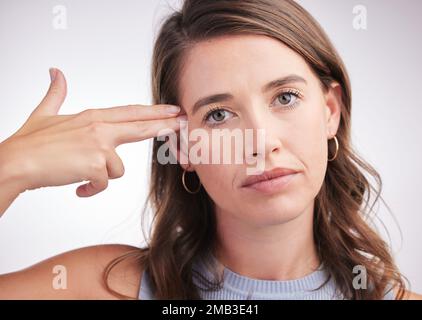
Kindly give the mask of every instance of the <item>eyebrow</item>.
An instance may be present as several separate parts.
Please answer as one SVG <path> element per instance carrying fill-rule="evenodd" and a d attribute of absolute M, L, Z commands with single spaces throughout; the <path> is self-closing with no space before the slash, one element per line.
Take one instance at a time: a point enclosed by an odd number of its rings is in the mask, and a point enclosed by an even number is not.
<path fill-rule="evenodd" d="M 193 106 L 192 111 L 192 116 L 202 107 L 214 103 L 232 100 L 235 97 L 229 93 L 220 93 L 204 97 L 198 100 Z M 264 93 L 270 90 L 290 83 L 301 82 L 307 84 L 307 81 L 299 75 L 292 74 L 287 76 L 274 80 L 268 83 L 262 88 L 262 92 Z"/>

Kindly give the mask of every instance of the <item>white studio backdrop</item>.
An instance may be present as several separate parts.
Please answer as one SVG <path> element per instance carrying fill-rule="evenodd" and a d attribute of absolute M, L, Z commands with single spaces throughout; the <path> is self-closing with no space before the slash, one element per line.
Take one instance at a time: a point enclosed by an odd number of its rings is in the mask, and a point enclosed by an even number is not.
<path fill-rule="evenodd" d="M 392 210 L 402 232 L 403 240 L 394 220 L 383 205 L 379 206 L 378 214 L 390 233 L 394 253 L 401 270 L 411 282 L 413 291 L 422 293 L 422 232 L 422 209 L 419 201 L 422 194 L 422 169 L 421 136 L 422 103 L 419 97 L 422 71 L 422 45 L 418 31 L 422 29 L 422 21 L 418 15 L 422 10 L 422 2 L 415 0 L 364 0 L 360 1 L 300 0 L 301 4 L 315 17 L 327 32 L 344 60 L 351 78 L 353 98 L 352 117 L 352 141 L 358 152 L 379 171 L 383 179 L 383 197 Z M 151 104 L 150 69 L 153 41 L 162 18 L 181 4 L 176 0 L 125 0 L 121 1 L 43 0 L 0 0 L 0 141 L 4 140 L 19 128 L 43 97 L 49 85 L 48 68 L 56 66 L 63 71 L 68 81 L 68 95 L 59 113 L 69 114 L 92 108 L 131 104 Z M 139 246 L 143 244 L 140 222 L 140 215 L 146 194 L 151 140 L 119 146 L 117 150 L 125 165 L 125 176 L 116 180 L 111 180 L 106 190 L 92 198 L 80 198 L 75 195 L 77 184 L 61 187 L 39 189 L 24 193 L 16 200 L 0 220 L 0 274 L 21 269 L 51 256 L 73 249 L 90 245 L 110 243 L 121 243 Z M 366 28 L 356 28 L 356 16 L 366 12 Z M 54 19 L 64 9 L 67 18 L 58 24 Z"/>

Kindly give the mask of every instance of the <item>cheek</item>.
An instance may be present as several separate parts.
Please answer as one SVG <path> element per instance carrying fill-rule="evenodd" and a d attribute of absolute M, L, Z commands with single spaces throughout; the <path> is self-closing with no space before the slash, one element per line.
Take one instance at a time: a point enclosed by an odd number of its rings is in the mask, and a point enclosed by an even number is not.
<path fill-rule="evenodd" d="M 305 113 L 296 127 L 302 130 L 296 132 L 292 147 L 296 150 L 296 154 L 304 166 L 305 174 L 307 181 L 307 185 L 313 196 L 316 196 L 322 185 L 326 173 L 328 152 L 327 145 L 326 126 L 322 107 L 314 107 L 311 112 Z"/>
<path fill-rule="evenodd" d="M 234 169 L 232 165 L 217 164 L 211 165 L 198 165 L 195 169 L 199 177 L 204 188 L 213 201 L 222 207 L 229 207 L 229 197 L 226 196 L 229 194 L 233 194 Z"/>

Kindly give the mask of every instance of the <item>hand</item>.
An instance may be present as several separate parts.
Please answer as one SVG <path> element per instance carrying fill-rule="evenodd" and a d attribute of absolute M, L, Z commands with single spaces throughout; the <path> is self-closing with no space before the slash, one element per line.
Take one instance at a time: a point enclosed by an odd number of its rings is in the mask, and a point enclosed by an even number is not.
<path fill-rule="evenodd" d="M 94 195 L 106 189 L 108 185 L 108 179 L 120 178 L 124 173 L 124 165 L 114 149 L 120 144 L 140 141 L 157 136 L 162 129 L 170 129 L 177 131 L 180 127 L 180 118 L 176 118 L 178 112 L 169 112 L 169 105 L 160 105 L 150 106 L 134 105 L 97 109 L 87 109 L 77 114 L 67 115 L 57 115 L 66 95 L 66 81 L 62 72 L 57 69 L 50 69 L 51 85 L 46 95 L 21 128 L 14 134 L 0 144 L 0 156 L 3 167 L 11 171 L 12 176 L 19 177 L 19 187 L 20 193 L 25 191 L 42 187 L 65 185 L 85 181 L 90 182 L 77 187 L 76 194 L 81 197 L 86 197 Z"/>

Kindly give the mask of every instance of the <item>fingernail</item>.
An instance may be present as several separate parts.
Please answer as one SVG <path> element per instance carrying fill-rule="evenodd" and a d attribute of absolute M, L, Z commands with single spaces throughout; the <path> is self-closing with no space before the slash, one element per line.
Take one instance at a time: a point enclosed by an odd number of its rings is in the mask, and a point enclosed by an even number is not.
<path fill-rule="evenodd" d="M 51 81 L 54 81 L 55 78 L 57 73 L 57 69 L 53 68 L 50 68 L 49 71 Z"/>
<path fill-rule="evenodd" d="M 180 124 L 180 128 L 185 128 L 187 125 L 188 124 L 187 117 L 186 115 L 180 115 L 182 116 L 178 116 L 176 119 L 179 123 Z"/>
<path fill-rule="evenodd" d="M 183 122 L 181 121 L 186 122 L 187 120 L 187 116 L 185 115 L 181 115 L 179 116 L 175 119 L 179 122 Z"/>
<path fill-rule="evenodd" d="M 173 106 L 168 106 L 166 109 L 167 112 L 173 114 L 178 114 L 180 111 L 181 110 L 180 107 L 176 106 L 171 105 Z"/>

